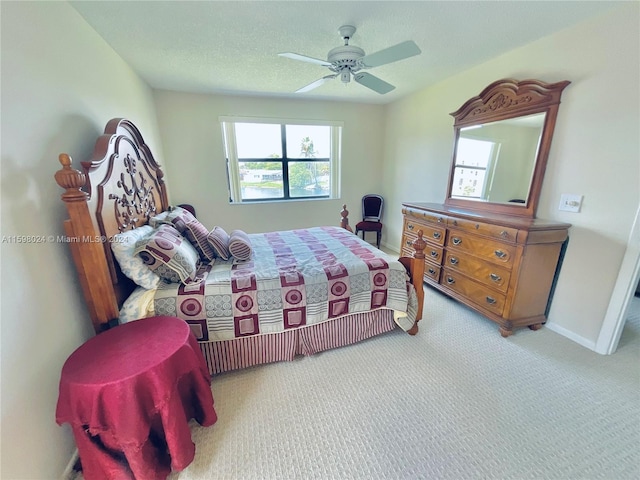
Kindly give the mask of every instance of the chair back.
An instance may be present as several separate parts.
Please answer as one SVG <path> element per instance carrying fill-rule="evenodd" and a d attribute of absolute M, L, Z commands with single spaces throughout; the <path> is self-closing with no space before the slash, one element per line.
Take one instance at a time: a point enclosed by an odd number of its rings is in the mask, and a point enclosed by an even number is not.
<path fill-rule="evenodd" d="M 382 214 L 384 200 L 382 196 L 375 194 L 368 194 L 362 197 L 362 202 L 363 220 L 366 221 L 380 222 Z"/>

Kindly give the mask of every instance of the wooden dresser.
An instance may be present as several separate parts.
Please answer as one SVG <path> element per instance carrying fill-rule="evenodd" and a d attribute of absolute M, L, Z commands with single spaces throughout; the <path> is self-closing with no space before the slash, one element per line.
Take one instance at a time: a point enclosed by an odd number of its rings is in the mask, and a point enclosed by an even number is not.
<path fill-rule="evenodd" d="M 462 209 L 435 203 L 404 203 L 402 212 L 404 216 L 401 251 L 402 256 L 410 256 L 413 252 L 411 244 L 417 237 L 417 231 L 422 230 L 426 243 L 424 280 L 431 286 L 467 305 L 498 324 L 503 338 L 511 335 L 515 327 L 527 326 L 535 331 L 546 322 L 546 310 L 563 246 L 568 237 L 569 224 L 502 214 L 494 214 Z"/>

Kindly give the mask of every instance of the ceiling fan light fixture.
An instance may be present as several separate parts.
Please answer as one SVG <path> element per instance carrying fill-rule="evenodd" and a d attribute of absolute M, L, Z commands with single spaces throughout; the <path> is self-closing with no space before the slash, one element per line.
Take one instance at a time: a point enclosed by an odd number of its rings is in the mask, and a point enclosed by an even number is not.
<path fill-rule="evenodd" d="M 340 80 L 345 84 L 349 83 L 351 78 L 351 74 L 349 70 L 347 68 L 340 73 Z"/>

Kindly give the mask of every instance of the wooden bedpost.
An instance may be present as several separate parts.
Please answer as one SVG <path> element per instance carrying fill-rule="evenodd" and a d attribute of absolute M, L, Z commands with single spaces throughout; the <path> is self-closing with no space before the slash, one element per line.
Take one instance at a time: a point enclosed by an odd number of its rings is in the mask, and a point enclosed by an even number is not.
<path fill-rule="evenodd" d="M 86 174 L 71 168 L 72 160 L 70 156 L 63 153 L 58 156 L 62 168 L 55 173 L 55 179 L 59 186 L 66 190 L 61 196 L 65 204 L 70 218 L 64 221 L 64 225 L 66 236 L 65 243 L 69 244 L 76 267 L 80 277 L 80 281 L 91 319 L 96 333 L 102 331 L 110 320 L 118 318 L 118 307 L 113 287 L 109 268 L 106 261 L 103 242 L 108 241 L 98 234 L 92 222 L 87 202 L 90 195 L 82 190 L 87 180 Z"/>
<path fill-rule="evenodd" d="M 341 213 L 340 211 L 341 217 L 340 227 L 349 231 L 353 233 L 352 229 L 349 225 L 349 220 L 348 218 L 349 212 L 346 207 L 346 204 L 343 204 L 343 207 Z"/>
<path fill-rule="evenodd" d="M 415 325 L 407 332 L 411 335 L 418 334 L 418 323 L 422 317 L 424 298 L 424 285 L 423 287 L 424 277 L 425 262 L 424 250 L 426 247 L 426 243 L 423 238 L 423 230 L 418 230 L 417 237 L 412 244 L 414 249 L 414 253 L 412 257 L 400 257 L 399 260 L 405 267 L 409 273 L 413 285 L 417 294 L 418 305 Z"/>
<path fill-rule="evenodd" d="M 416 319 L 416 323 L 422 318 L 424 295 L 424 289 L 423 285 L 424 279 L 425 259 L 424 250 L 426 247 L 426 243 L 423 238 L 423 231 L 419 230 L 417 233 L 418 238 L 414 241 L 412 245 L 415 251 L 413 256 L 413 260 L 411 270 L 412 283 L 416 291 L 418 299 L 418 310 Z"/>

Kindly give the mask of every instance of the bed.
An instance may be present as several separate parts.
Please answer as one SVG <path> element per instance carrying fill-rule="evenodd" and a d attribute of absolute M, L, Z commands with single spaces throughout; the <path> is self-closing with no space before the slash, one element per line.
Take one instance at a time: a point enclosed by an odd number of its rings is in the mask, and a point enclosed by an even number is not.
<path fill-rule="evenodd" d="M 108 122 L 102 135 L 97 139 L 92 158 L 81 163 L 82 171 L 74 169 L 69 155 L 61 154 L 58 159 L 63 167 L 54 174 L 70 217 L 64 221 L 64 228 L 94 329 L 98 333 L 121 323 L 152 315 L 176 315 L 187 322 L 198 340 L 211 374 L 277 361 L 291 360 L 298 355 L 307 355 L 351 344 L 400 327 L 413 336 L 417 333 L 423 305 L 424 241 L 419 231 L 412 257 L 392 258 L 354 235 L 350 227 L 346 205 L 342 207 L 340 226 L 326 226 L 256 234 L 235 231 L 228 235 L 221 226 L 201 226 L 189 205 L 173 206 L 169 204 L 163 173 L 137 127 L 128 119 L 116 118 Z M 150 268 L 138 269 L 145 278 L 131 275 L 131 266 L 116 253 L 124 237 L 135 240 L 135 263 L 140 259 Z M 180 255 L 166 259 L 162 250 L 166 244 L 179 249 Z M 150 270 L 162 280 L 148 285 L 146 279 Z M 206 230 L 200 235 L 193 225 Z"/>

